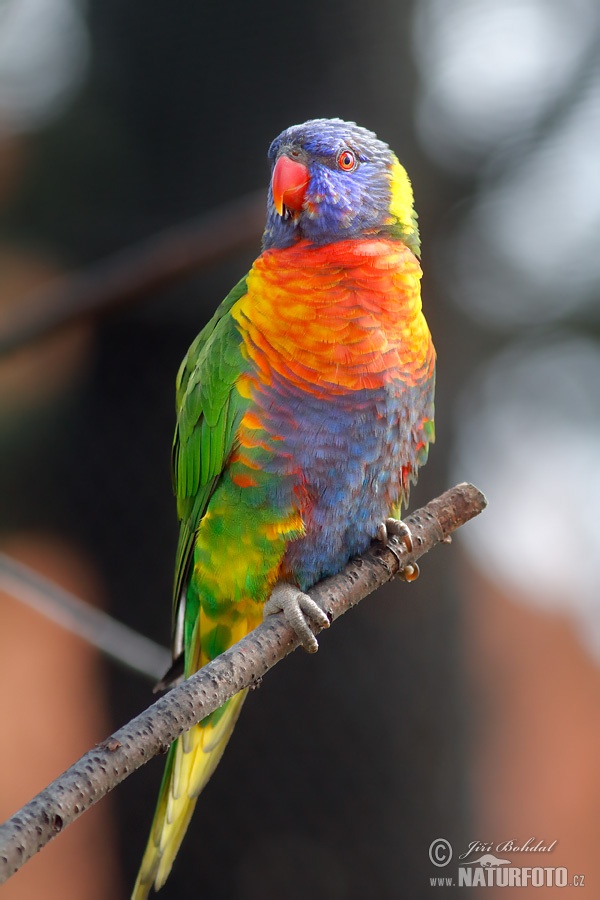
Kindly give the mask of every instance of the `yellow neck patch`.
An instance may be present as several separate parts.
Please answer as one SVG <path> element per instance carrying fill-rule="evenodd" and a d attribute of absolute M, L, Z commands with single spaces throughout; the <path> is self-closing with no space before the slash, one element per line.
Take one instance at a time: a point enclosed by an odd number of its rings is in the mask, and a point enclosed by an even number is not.
<path fill-rule="evenodd" d="M 390 211 L 391 217 L 397 221 L 403 234 L 403 238 L 412 251 L 418 254 L 419 248 L 419 236 L 414 207 L 414 200 L 412 188 L 409 178 L 404 168 L 394 156 L 394 162 L 390 171 L 390 186 L 391 194 Z"/>

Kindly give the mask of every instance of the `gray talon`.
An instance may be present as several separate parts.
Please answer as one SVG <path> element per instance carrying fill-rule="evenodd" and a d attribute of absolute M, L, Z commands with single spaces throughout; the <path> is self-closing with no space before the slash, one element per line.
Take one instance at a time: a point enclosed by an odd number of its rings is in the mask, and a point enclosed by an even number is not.
<path fill-rule="evenodd" d="M 295 632 L 303 647 L 308 652 L 315 653 L 318 649 L 318 643 L 308 624 L 307 619 L 313 620 L 320 628 L 328 628 L 330 623 L 326 614 L 311 597 L 301 591 L 294 585 L 284 582 L 277 585 L 272 592 L 269 600 L 265 603 L 263 612 L 264 618 L 282 611 L 288 623 Z"/>
<path fill-rule="evenodd" d="M 378 541 L 386 548 L 388 541 L 388 530 L 385 523 L 380 523 L 377 528 L 376 536 Z"/>
<path fill-rule="evenodd" d="M 386 541 L 384 547 L 387 542 L 387 536 L 391 535 L 398 536 L 405 545 L 408 552 L 412 552 L 413 548 L 413 542 L 411 533 L 409 528 L 402 520 L 391 518 L 387 518 L 383 526 L 386 531 Z M 379 530 L 382 526 L 380 525 L 378 529 L 378 537 L 379 535 Z"/>

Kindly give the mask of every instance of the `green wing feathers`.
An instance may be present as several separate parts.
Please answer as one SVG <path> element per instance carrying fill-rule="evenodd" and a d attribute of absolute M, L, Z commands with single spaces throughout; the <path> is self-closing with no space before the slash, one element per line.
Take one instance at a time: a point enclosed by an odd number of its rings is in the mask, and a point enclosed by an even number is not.
<path fill-rule="evenodd" d="M 189 349 L 181 364 L 176 380 L 176 411 L 178 416 L 182 407 L 189 379 L 192 374 L 197 368 L 201 359 L 201 354 L 220 321 L 228 315 L 233 306 L 246 292 L 246 286 L 247 276 L 244 276 L 233 288 L 219 306 L 213 316 L 191 344 Z"/>
<path fill-rule="evenodd" d="M 240 350 L 241 338 L 229 313 L 233 305 L 246 291 L 245 277 L 230 293 L 193 343 L 178 373 L 176 386 L 177 418 L 172 457 L 173 482 L 180 522 L 180 532 L 176 555 L 173 623 L 175 656 L 185 648 L 186 677 L 202 663 L 199 602 L 193 591 L 187 591 L 186 585 L 197 530 L 234 445 L 237 429 L 247 403 L 234 388 L 246 364 Z M 131 900 L 145 900 L 153 884 L 158 891 L 166 880 L 192 815 L 197 797 L 217 766 L 238 717 L 247 692 L 242 692 L 173 743 L 169 752 L 151 832 Z"/>
<path fill-rule="evenodd" d="M 194 535 L 232 448 L 238 423 L 243 412 L 243 402 L 233 387 L 243 368 L 239 335 L 229 313 L 234 303 L 243 296 L 246 290 L 246 278 L 236 285 L 192 344 L 179 370 L 176 386 L 177 420 L 172 453 L 172 467 L 173 483 L 180 523 L 180 533 L 176 556 L 174 584 L 174 621 L 193 546 Z"/>

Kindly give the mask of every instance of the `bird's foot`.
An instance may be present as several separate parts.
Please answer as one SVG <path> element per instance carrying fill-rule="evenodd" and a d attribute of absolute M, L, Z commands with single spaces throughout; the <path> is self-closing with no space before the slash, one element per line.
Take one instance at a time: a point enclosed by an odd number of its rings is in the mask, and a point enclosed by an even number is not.
<path fill-rule="evenodd" d="M 384 523 L 380 524 L 377 529 L 377 537 L 384 547 L 388 545 L 388 540 L 390 535 L 398 536 L 405 546 L 408 553 L 412 553 L 413 545 L 412 535 L 409 528 L 402 520 L 391 518 L 387 518 Z M 398 572 L 397 577 L 408 582 L 412 582 L 418 578 L 420 573 L 420 569 L 416 562 L 403 566 Z M 400 564 L 402 567 L 402 561 L 400 557 L 397 557 Z"/>
<path fill-rule="evenodd" d="M 284 582 L 276 585 L 264 607 L 263 613 L 265 617 L 282 611 L 288 624 L 292 627 L 304 649 L 312 654 L 318 650 L 318 644 L 316 638 L 308 624 L 309 619 L 321 628 L 328 628 L 330 623 L 326 614 L 311 597 L 301 591 L 294 585 Z"/>
<path fill-rule="evenodd" d="M 393 518 L 388 518 L 377 527 L 377 537 L 384 547 L 387 546 L 389 535 L 398 536 L 405 545 L 408 552 L 412 552 L 413 548 L 412 536 L 409 527 L 401 520 Z"/>

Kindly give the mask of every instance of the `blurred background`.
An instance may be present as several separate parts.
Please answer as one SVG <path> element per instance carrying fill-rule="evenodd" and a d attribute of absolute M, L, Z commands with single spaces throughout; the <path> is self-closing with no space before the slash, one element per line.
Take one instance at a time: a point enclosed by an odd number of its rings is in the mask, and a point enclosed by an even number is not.
<path fill-rule="evenodd" d="M 272 138 L 290 124 L 318 116 L 342 116 L 373 129 L 394 148 L 413 179 L 423 241 L 424 305 L 438 351 L 437 440 L 411 502 L 414 507 L 459 480 L 473 480 L 487 495 L 491 506 L 453 544 L 426 557 L 416 585 L 392 584 L 337 624 L 314 659 L 297 652 L 250 697 L 222 764 L 203 796 L 163 898 L 230 900 L 437 897 L 431 878 L 456 873 L 455 862 L 470 842 L 559 842 L 540 864 L 526 853 L 506 854 L 513 864 L 566 866 L 593 890 L 599 881 L 600 795 L 600 341 L 600 10 L 595 0 L 430 0 L 280 4 L 90 0 L 0 0 L 0 346 L 0 550 L 166 646 L 169 642 L 171 573 L 177 531 L 169 471 L 176 369 L 191 340 L 258 253 L 268 174 L 266 152 Z M 0 595 L 0 821 L 12 813 L 92 745 L 151 702 L 151 682 L 108 661 L 79 638 L 24 606 L 8 591 Z M 153 761 L 65 832 L 3 887 L 5 900 L 127 898 L 143 850 L 163 767 Z M 96 289 L 112 302 L 118 292 L 98 263 L 117 254 L 127 270 L 135 246 L 202 216 L 185 278 L 146 273 L 134 299 L 16 346 L 28 323 L 49 315 L 75 273 L 88 273 L 71 294 L 75 305 Z M 450 840 L 456 858 L 445 870 L 431 865 L 428 847 L 439 836 Z M 215 243 L 215 211 L 259 189 L 262 195 L 232 209 Z M 175 273 L 184 231 L 164 251 Z M 143 245 L 137 262 L 157 257 Z"/>

